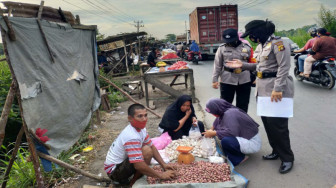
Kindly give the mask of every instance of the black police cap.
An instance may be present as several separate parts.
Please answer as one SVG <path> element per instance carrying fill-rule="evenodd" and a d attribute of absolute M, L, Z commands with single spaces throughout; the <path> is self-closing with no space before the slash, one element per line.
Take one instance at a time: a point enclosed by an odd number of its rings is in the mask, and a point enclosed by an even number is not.
<path fill-rule="evenodd" d="M 238 33 L 239 32 L 235 29 L 230 28 L 225 30 L 224 30 L 222 35 L 224 43 L 229 43 L 239 40 Z"/>
<path fill-rule="evenodd" d="M 266 21 L 262 20 L 255 20 L 251 21 L 245 25 L 245 33 L 241 35 L 241 38 L 245 38 L 246 37 L 250 34 L 253 29 L 264 25 L 266 24 Z"/>

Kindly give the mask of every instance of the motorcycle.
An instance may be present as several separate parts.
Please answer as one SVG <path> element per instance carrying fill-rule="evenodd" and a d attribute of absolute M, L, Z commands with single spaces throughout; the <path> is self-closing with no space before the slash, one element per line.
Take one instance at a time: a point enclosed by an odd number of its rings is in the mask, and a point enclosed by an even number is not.
<path fill-rule="evenodd" d="M 182 54 L 182 58 L 186 60 L 188 60 L 188 54 L 189 50 L 188 49 L 184 50 L 184 52 Z"/>
<path fill-rule="evenodd" d="M 324 88 L 331 89 L 335 86 L 336 71 L 336 67 L 335 62 L 336 64 L 335 58 L 329 57 L 326 58 L 322 60 L 319 60 L 313 63 L 312 67 L 312 71 L 309 77 L 309 78 L 300 75 L 298 59 L 300 55 L 306 54 L 307 52 L 305 53 L 295 53 L 294 56 L 294 61 L 295 65 L 294 72 L 295 78 L 299 81 L 303 81 L 303 80 L 315 83 L 320 85 Z"/>
<path fill-rule="evenodd" d="M 202 53 L 198 52 L 189 51 L 187 55 L 187 57 L 188 61 L 192 61 L 194 64 L 198 64 L 198 60 L 199 62 L 202 58 L 201 54 Z"/>

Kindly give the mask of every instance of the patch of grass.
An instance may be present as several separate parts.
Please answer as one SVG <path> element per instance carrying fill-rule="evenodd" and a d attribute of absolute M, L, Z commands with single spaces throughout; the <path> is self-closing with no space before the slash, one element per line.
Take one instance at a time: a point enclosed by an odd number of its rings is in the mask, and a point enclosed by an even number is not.
<path fill-rule="evenodd" d="M 7 184 L 7 188 L 21 188 L 34 187 L 35 183 L 36 183 L 34 167 L 32 162 L 28 162 L 27 159 L 29 155 L 28 149 L 21 147 L 20 147 L 17 154 L 17 158 L 14 162 L 11 170 Z M 5 166 L 0 166 L 0 171 L 5 171 L 9 163 L 9 162 L 4 160 L 0 160 L 1 162 L 5 164 Z M 5 158 L 10 158 L 12 154 L 6 153 L 4 157 Z M 0 180 L 1 184 L 4 180 L 3 173 Z M 4 145 L 2 149 L 5 149 Z"/>
<path fill-rule="evenodd" d="M 127 100 L 127 98 L 119 92 L 112 92 L 112 93 L 108 95 L 109 100 L 112 107 L 116 107 L 118 103 L 120 103 Z"/>

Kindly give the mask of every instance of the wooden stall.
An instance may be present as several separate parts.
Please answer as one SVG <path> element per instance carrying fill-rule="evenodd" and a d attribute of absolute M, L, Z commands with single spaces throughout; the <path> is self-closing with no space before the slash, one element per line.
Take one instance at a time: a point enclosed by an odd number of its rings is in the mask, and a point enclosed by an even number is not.
<path fill-rule="evenodd" d="M 159 72 L 159 68 L 155 67 L 153 67 L 149 69 L 144 73 L 145 93 L 146 99 L 146 104 L 149 108 L 149 101 L 152 100 L 164 100 L 167 98 L 163 97 L 159 97 L 155 98 L 149 96 L 148 85 L 149 84 L 156 87 L 157 88 L 175 98 L 176 98 L 184 94 L 184 93 L 174 88 L 173 87 L 173 86 L 178 85 L 184 85 L 188 92 L 192 97 L 193 101 L 195 101 L 195 89 L 193 73 L 193 69 L 192 69 L 168 70 L 166 66 L 166 71 L 162 72 Z M 168 85 L 160 80 L 158 79 L 163 77 L 170 78 L 172 79 L 171 83 Z M 184 81 L 179 83 L 175 83 L 180 76 L 184 76 Z M 188 86 L 188 82 L 189 80 L 189 84 Z"/>

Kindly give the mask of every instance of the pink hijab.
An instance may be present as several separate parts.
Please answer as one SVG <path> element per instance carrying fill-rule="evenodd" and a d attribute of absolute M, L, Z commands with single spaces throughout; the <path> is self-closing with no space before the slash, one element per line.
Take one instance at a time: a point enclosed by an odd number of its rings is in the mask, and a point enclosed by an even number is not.
<path fill-rule="evenodd" d="M 252 45 L 248 42 L 250 41 L 245 40 L 244 38 L 240 38 L 243 33 L 242 32 L 238 32 L 239 40 L 242 41 L 242 42 L 247 44 L 251 46 Z"/>

